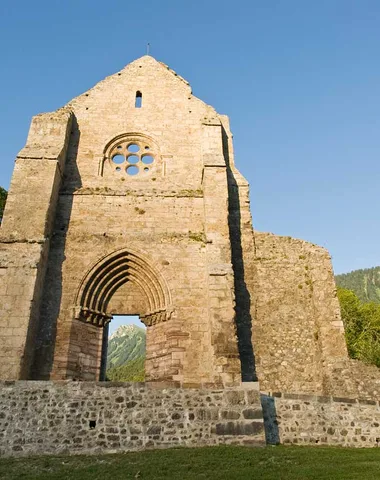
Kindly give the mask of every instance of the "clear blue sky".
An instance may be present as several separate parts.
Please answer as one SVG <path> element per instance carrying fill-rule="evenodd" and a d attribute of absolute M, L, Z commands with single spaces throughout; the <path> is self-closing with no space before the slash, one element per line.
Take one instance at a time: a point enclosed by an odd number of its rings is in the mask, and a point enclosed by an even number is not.
<path fill-rule="evenodd" d="M 0 87 L 0 142 L 2 146 L 0 185 L 8 188 L 15 155 L 24 145 L 31 116 L 40 112 L 54 110 L 144 53 L 147 41 L 151 43 L 151 54 L 167 64 L 190 82 L 196 95 L 230 117 L 234 136 L 237 165 L 250 182 L 253 219 L 256 229 L 302 238 L 327 247 L 332 254 L 335 271 L 339 273 L 380 264 L 379 255 L 380 224 L 377 213 L 380 172 L 380 0 L 201 0 L 120 1 L 78 0 L 2 0 L 0 4 L 0 42 L 1 64 Z"/>

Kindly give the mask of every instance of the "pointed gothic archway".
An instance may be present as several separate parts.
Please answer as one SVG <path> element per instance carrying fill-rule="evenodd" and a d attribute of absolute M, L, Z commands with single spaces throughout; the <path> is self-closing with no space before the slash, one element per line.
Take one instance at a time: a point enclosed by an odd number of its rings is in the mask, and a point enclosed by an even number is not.
<path fill-rule="evenodd" d="M 128 282 L 135 283 L 144 292 L 148 305 L 148 311 L 140 314 L 140 318 L 147 327 L 166 320 L 171 316 L 171 300 L 169 290 L 161 274 L 149 264 L 143 256 L 128 249 L 122 249 L 106 256 L 96 263 L 83 279 L 76 300 L 76 318 L 100 327 L 105 326 L 113 317 L 106 312 L 112 297 L 121 286 Z"/>
<path fill-rule="evenodd" d="M 104 369 L 104 344 L 107 340 L 108 323 L 112 320 L 112 314 L 137 314 L 147 327 L 147 363 L 146 368 L 147 378 L 152 377 L 163 378 L 167 377 L 166 372 L 158 371 L 156 364 L 154 376 L 149 374 L 153 369 L 154 360 L 158 353 L 153 334 L 153 330 L 160 329 L 160 324 L 169 320 L 172 314 L 171 297 L 168 287 L 161 273 L 142 255 L 130 249 L 122 249 L 113 252 L 100 259 L 84 276 L 77 294 L 75 302 L 75 320 L 87 324 L 91 332 L 98 331 L 96 335 L 97 341 L 90 342 L 81 341 L 79 346 L 81 350 L 81 356 L 86 360 L 81 362 L 80 369 L 84 378 L 91 373 L 98 379 L 102 369 L 102 352 Z M 119 295 L 118 302 L 113 301 Z M 162 339 L 162 333 L 158 336 Z M 81 335 L 83 339 L 87 336 Z"/>

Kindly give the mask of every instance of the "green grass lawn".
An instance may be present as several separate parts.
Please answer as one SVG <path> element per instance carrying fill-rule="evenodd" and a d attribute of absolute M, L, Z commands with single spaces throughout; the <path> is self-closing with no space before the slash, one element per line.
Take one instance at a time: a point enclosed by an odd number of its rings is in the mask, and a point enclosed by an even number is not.
<path fill-rule="evenodd" d="M 0 460 L 0 479 L 73 479 L 77 480 L 158 479 L 219 479 L 256 479 L 297 480 L 312 479 L 351 480 L 380 479 L 380 449 L 360 449 L 312 447 L 285 447 L 281 446 L 258 448 L 221 446 L 201 448 L 187 449 L 152 450 L 143 452 L 95 456 L 48 456 Z"/>

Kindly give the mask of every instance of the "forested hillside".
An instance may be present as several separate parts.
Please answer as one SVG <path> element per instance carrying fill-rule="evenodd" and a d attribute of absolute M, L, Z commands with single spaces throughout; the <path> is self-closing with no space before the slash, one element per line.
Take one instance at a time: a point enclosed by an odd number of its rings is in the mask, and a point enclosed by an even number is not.
<path fill-rule="evenodd" d="M 145 375 L 144 366 L 145 362 L 146 336 L 145 330 L 135 325 L 122 325 L 110 336 L 108 344 L 107 361 L 107 378 L 112 381 L 144 381 Z"/>
<path fill-rule="evenodd" d="M 362 302 L 373 302 L 380 303 L 380 266 L 373 267 L 373 268 L 356 270 L 346 274 L 337 275 L 335 278 L 338 286 L 345 289 L 352 290 Z"/>

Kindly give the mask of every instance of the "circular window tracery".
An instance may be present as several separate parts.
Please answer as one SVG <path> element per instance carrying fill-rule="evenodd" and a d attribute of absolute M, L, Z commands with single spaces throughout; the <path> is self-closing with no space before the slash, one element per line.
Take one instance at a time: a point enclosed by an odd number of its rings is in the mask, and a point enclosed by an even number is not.
<path fill-rule="evenodd" d="M 148 141 L 146 137 L 140 139 L 138 135 L 121 139 L 110 148 L 108 156 L 111 168 L 120 175 L 124 173 L 128 176 L 135 176 L 140 175 L 147 176 L 154 167 L 157 160 L 157 152 L 155 146 Z"/>

